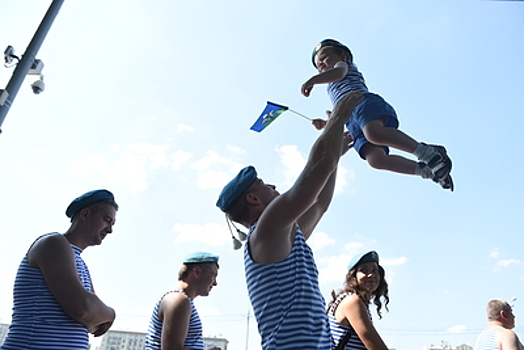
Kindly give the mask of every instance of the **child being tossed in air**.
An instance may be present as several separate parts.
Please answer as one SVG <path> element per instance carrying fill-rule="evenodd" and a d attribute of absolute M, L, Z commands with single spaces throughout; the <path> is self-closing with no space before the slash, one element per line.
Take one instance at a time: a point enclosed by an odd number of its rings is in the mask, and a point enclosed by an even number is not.
<path fill-rule="evenodd" d="M 308 98 L 314 85 L 328 83 L 327 90 L 334 105 L 350 92 L 358 91 L 363 93 L 364 99 L 353 111 L 346 126 L 354 140 L 354 147 L 362 158 L 366 160 L 371 167 L 405 174 L 418 175 L 424 178 L 429 178 L 440 184 L 442 188 L 453 190 L 453 182 L 450 174 L 452 163 L 444 147 L 437 145 L 428 145 L 422 142 L 418 142 L 403 132 L 397 129 L 399 124 L 394 108 L 378 95 L 369 92 L 362 74 L 358 70 L 354 63 L 352 54 L 348 47 L 335 40 L 327 39 L 320 42 L 313 51 L 312 58 L 313 64 L 319 73 L 308 79 L 301 87 L 302 94 Z M 418 162 L 396 155 L 389 155 L 389 147 L 395 148 L 413 154 L 418 158 Z M 322 129 L 326 122 L 321 119 L 316 119 L 312 122 L 317 129 Z"/>

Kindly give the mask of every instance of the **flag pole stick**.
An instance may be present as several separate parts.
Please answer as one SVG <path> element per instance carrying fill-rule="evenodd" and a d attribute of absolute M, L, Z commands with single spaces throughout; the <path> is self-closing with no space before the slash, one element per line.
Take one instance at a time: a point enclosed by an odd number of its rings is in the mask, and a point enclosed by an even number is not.
<path fill-rule="evenodd" d="M 288 112 L 289 111 L 298 115 L 310 121 L 312 121 L 312 119 L 298 112 L 288 108 Z"/>

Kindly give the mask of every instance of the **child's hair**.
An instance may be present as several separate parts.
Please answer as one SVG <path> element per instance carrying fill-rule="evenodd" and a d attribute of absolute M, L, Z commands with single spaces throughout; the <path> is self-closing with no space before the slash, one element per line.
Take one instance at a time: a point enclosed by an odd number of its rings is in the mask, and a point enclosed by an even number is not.
<path fill-rule="evenodd" d="M 326 39 L 317 44 L 317 45 L 313 51 L 312 56 L 312 62 L 316 69 L 315 58 L 316 54 L 322 49 L 326 47 L 329 47 L 333 49 L 335 53 L 340 54 L 345 54 L 352 63 L 353 61 L 353 56 L 349 48 L 341 43 L 335 40 L 331 39 Z"/>
<path fill-rule="evenodd" d="M 380 318 L 382 318 L 381 312 L 382 306 L 382 299 L 384 299 L 384 306 L 387 311 L 389 311 L 388 306 L 389 302 L 388 285 L 385 279 L 385 271 L 382 266 L 378 265 L 380 280 L 379 287 L 372 294 L 371 300 L 368 300 L 367 293 L 364 293 L 362 289 L 359 285 L 356 277 L 358 268 L 358 264 L 356 267 L 348 271 L 344 284 L 344 289 L 337 293 L 333 290 L 331 293 L 333 299 L 328 306 L 331 306 L 339 295 L 349 292 L 354 293 L 363 301 L 366 306 L 372 301 L 376 306 L 377 313 Z"/>

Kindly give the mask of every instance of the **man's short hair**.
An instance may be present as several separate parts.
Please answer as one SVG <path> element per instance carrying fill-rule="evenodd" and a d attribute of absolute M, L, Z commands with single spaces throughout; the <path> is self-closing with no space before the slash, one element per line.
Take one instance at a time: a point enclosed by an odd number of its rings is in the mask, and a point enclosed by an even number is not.
<path fill-rule="evenodd" d="M 490 301 L 489 301 L 486 309 L 488 320 L 493 321 L 495 321 L 499 319 L 501 310 L 502 311 L 511 311 L 511 307 L 506 301 L 499 299 L 494 299 Z"/>

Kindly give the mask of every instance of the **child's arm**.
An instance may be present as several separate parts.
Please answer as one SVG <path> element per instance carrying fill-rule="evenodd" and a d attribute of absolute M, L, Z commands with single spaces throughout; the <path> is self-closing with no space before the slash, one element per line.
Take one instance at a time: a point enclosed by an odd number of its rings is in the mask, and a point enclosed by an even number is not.
<path fill-rule="evenodd" d="M 348 69 L 348 65 L 343 61 L 338 61 L 333 68 L 315 75 L 310 78 L 303 84 L 301 88 L 301 92 L 304 96 L 308 97 L 312 90 L 314 85 L 328 83 L 340 80 L 347 74 Z"/>

